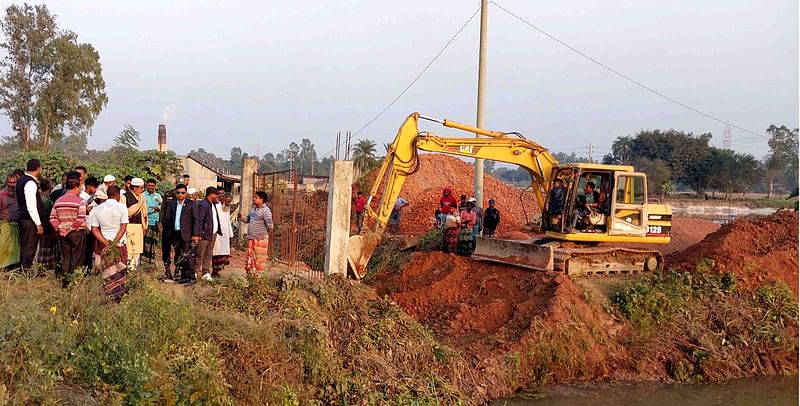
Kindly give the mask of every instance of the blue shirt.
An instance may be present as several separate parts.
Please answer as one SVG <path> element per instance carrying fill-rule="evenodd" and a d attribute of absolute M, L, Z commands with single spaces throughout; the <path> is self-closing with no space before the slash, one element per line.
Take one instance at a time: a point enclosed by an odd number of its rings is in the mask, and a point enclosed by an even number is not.
<path fill-rule="evenodd" d="M 181 215 L 183 207 L 184 207 L 185 202 L 185 200 L 183 204 L 180 202 L 176 202 L 176 206 L 175 221 L 174 229 L 175 231 L 179 231 L 181 230 L 180 223 Z"/>
<path fill-rule="evenodd" d="M 158 223 L 159 217 L 159 212 L 155 211 L 155 209 L 161 207 L 162 201 L 163 203 L 162 197 L 157 191 L 151 194 L 148 192 L 144 193 L 148 210 L 148 225 L 154 226 Z"/>
<path fill-rule="evenodd" d="M 403 206 L 408 204 L 408 201 L 402 197 L 399 197 L 396 201 L 394 208 L 395 212 L 396 211 L 403 207 Z"/>

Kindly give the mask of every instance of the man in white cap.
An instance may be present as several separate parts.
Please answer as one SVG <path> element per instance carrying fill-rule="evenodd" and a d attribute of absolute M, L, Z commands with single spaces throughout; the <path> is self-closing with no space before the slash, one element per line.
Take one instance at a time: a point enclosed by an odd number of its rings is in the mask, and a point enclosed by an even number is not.
<path fill-rule="evenodd" d="M 187 189 L 187 192 L 191 200 L 197 202 L 199 195 L 198 197 L 198 193 L 197 189 L 191 187 Z"/>
<path fill-rule="evenodd" d="M 103 189 L 102 190 L 107 193 L 108 187 L 113 186 L 115 185 L 116 181 L 115 177 L 113 175 L 107 174 L 103 179 L 103 184 L 99 186 L 98 190 L 99 189 Z"/>
<path fill-rule="evenodd" d="M 144 249 L 144 232 L 147 228 L 147 211 L 146 200 L 143 195 L 145 184 L 143 179 L 139 178 L 132 178 L 129 193 L 122 195 L 119 202 L 123 204 L 128 208 L 129 222 L 126 230 L 127 238 L 127 246 L 129 265 L 133 271 L 139 264 L 140 257 Z"/>

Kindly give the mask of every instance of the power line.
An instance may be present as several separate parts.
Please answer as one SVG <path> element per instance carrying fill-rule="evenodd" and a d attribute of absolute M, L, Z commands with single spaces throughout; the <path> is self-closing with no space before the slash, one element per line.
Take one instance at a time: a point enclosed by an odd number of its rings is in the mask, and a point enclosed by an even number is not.
<path fill-rule="evenodd" d="M 490 2 L 511 16 L 547 37 L 581 56 L 586 59 L 600 66 L 618 76 L 656 95 L 691 111 L 723 124 L 727 124 L 737 129 L 769 140 L 769 137 L 730 123 L 717 117 L 681 102 L 636 80 L 605 64 L 546 32 L 537 26 L 516 14 L 494 1 Z"/>
<path fill-rule="evenodd" d="M 381 111 L 352 134 L 352 138 L 357 135 L 369 126 L 380 117 L 400 99 L 421 77 L 437 60 L 461 33 L 480 11 L 480 7 L 478 7 L 472 15 L 467 20 L 446 43 L 433 58 L 405 88 L 405 89 L 386 106 Z M 341 146 L 340 142 L 332 151 L 322 156 L 328 156 Z"/>

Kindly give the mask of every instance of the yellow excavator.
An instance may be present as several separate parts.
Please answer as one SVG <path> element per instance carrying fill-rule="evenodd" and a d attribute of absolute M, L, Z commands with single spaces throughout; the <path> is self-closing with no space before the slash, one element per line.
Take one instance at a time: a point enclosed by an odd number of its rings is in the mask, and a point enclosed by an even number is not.
<path fill-rule="evenodd" d="M 364 230 L 348 240 L 348 262 L 357 278 L 364 277 L 369 260 L 380 241 L 396 201 L 407 178 L 415 172 L 419 164 L 418 151 L 424 151 L 491 160 L 521 166 L 531 174 L 531 188 L 541 214 L 534 225 L 540 237 L 525 241 L 478 237 L 472 258 L 503 263 L 543 271 L 557 271 L 572 275 L 615 274 L 659 270 L 663 265 L 663 256 L 657 249 L 623 248 L 619 244 L 636 246 L 641 243 L 666 244 L 670 242 L 671 206 L 648 203 L 646 174 L 635 171 L 632 166 L 585 163 L 560 164 L 546 148 L 516 132 L 494 131 L 412 113 L 403 123 L 389 149 L 367 199 Z M 447 127 L 484 136 L 480 138 L 472 136 L 463 138 L 443 137 L 430 132 L 419 132 L 419 120 L 431 121 Z M 563 185 L 556 203 L 550 192 L 556 179 Z M 380 191 L 381 200 L 374 211 L 370 204 Z M 579 209 L 583 211 L 581 216 L 575 216 Z M 587 198 L 595 204 L 585 204 Z"/>

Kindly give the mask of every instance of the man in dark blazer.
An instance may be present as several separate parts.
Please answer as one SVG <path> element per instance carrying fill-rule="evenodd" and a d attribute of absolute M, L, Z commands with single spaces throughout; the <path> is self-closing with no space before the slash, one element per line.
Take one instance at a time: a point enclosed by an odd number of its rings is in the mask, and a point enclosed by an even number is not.
<path fill-rule="evenodd" d="M 186 185 L 178 184 L 175 190 L 175 199 L 168 204 L 160 219 L 160 223 L 162 230 L 162 238 L 168 239 L 168 244 L 162 245 L 168 248 L 161 253 L 165 269 L 165 282 L 172 282 L 179 277 L 178 283 L 191 284 L 196 282 L 192 249 L 192 242 L 194 223 L 195 202 L 188 199 Z M 175 274 L 170 269 L 170 250 L 174 250 Z"/>
<path fill-rule="evenodd" d="M 196 267 L 198 271 L 202 271 L 202 278 L 206 281 L 211 281 L 212 262 L 213 250 L 217 235 L 222 235 L 221 230 L 219 214 L 216 207 L 217 197 L 217 188 L 212 186 L 206 189 L 206 197 L 196 205 L 196 209 L 194 213 L 194 235 L 192 239 L 196 244 Z"/>

